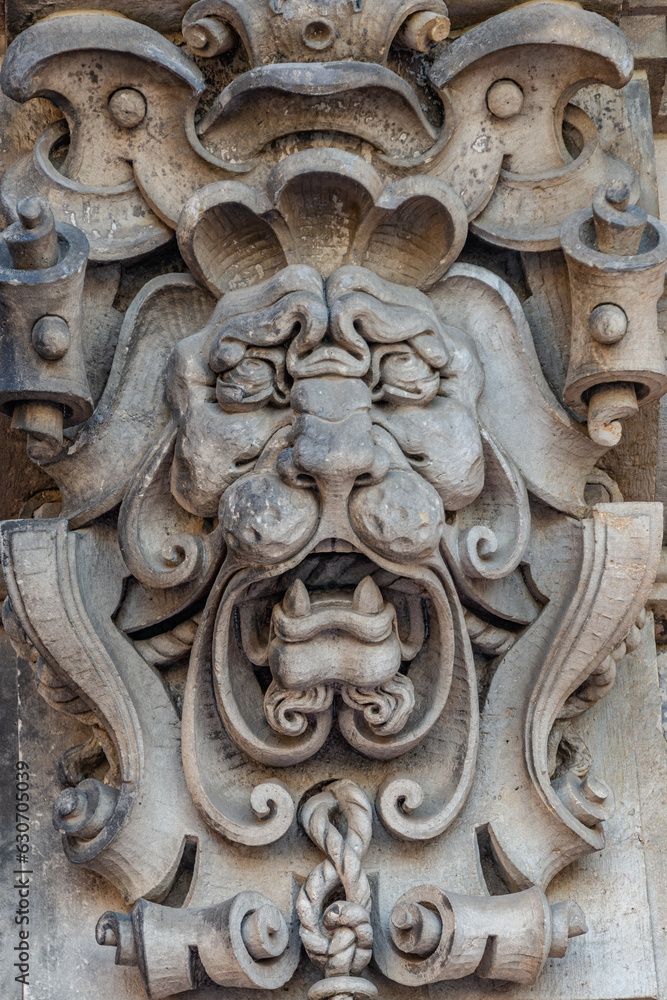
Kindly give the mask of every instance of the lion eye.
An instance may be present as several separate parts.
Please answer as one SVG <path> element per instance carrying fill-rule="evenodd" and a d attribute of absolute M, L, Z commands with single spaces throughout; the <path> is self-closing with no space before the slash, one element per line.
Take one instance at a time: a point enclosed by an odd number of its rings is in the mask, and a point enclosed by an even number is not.
<path fill-rule="evenodd" d="M 436 396 L 439 386 L 439 373 L 413 351 L 407 350 L 400 353 L 386 355 L 380 365 L 380 383 L 382 398 L 397 403 L 418 403 L 424 405 Z"/>

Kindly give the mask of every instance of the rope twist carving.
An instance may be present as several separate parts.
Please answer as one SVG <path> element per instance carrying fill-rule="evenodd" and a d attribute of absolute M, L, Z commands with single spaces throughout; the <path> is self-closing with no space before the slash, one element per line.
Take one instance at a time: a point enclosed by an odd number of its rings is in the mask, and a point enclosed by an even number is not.
<path fill-rule="evenodd" d="M 343 780 L 335 782 L 309 800 L 302 809 L 301 822 L 309 837 L 328 856 L 309 875 L 299 893 L 296 908 L 301 926 L 300 933 L 303 944 L 311 960 L 327 977 L 357 975 L 371 961 L 373 936 L 370 917 L 371 889 L 361 863 L 372 837 L 372 807 L 366 795 L 354 781 Z M 339 810 L 347 821 L 347 836 L 343 836 L 332 820 L 332 815 Z M 325 908 L 325 902 L 340 885 L 346 898 L 332 903 Z"/>

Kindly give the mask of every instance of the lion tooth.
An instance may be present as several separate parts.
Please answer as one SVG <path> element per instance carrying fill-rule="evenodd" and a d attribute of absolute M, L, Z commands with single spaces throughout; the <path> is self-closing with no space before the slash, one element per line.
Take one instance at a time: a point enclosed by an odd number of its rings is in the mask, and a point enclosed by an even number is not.
<path fill-rule="evenodd" d="M 297 578 L 290 586 L 286 592 L 282 602 L 285 613 L 292 617 L 302 617 L 306 616 L 310 613 L 311 605 L 310 598 L 306 587 L 301 579 Z"/>
<path fill-rule="evenodd" d="M 377 614 L 382 611 L 384 604 L 383 598 L 380 590 L 371 576 L 366 576 L 357 586 L 353 595 L 352 606 L 354 610 L 364 614 Z"/>

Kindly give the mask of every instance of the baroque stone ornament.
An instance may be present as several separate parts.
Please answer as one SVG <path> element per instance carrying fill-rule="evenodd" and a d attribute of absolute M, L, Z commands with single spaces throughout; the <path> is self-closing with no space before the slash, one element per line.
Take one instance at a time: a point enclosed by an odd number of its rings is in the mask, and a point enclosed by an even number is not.
<path fill-rule="evenodd" d="M 209 986 L 282 992 L 303 963 L 311 1000 L 428 996 L 428 984 L 467 977 L 529 984 L 588 927 L 576 899 L 550 903 L 544 891 L 560 869 L 604 846 L 603 824 L 614 813 L 614 793 L 595 769 L 576 722 L 613 688 L 617 662 L 637 644 L 660 555 L 662 505 L 625 501 L 602 465 L 634 414 L 667 391 L 657 316 L 667 258 L 667 230 L 642 207 L 636 167 L 610 152 L 579 91 L 625 87 L 634 67 L 623 32 L 597 14 L 546 0 L 505 11 L 450 41 L 446 5 L 438 0 L 199 0 L 184 14 L 181 45 L 128 17 L 85 11 L 45 17 L 15 37 L 2 66 L 2 91 L 18 103 L 45 96 L 60 112 L 3 174 L 0 197 L 8 225 L 0 236 L 0 406 L 27 438 L 28 454 L 55 482 L 62 505 L 43 516 L 2 522 L 4 622 L 18 650 L 34 662 L 38 690 L 54 708 L 78 715 L 92 729 L 89 742 L 67 752 L 57 765 L 64 787 L 52 811 L 67 857 L 112 881 L 132 911 L 101 915 L 96 940 L 116 949 L 116 963 L 137 966 L 151 999 Z M 512 277 L 509 262 L 524 261 L 524 275 L 548 257 L 543 312 Z M 567 301 L 567 342 L 555 378 L 548 319 Z"/>

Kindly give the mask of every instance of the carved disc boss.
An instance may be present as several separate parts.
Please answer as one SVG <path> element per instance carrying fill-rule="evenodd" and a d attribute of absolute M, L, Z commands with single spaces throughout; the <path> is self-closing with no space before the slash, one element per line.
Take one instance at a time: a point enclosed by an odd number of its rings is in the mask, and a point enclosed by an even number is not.
<path fill-rule="evenodd" d="M 576 900 L 549 904 L 544 890 L 562 867 L 602 846 L 614 798 L 577 731 L 577 719 L 612 689 L 617 661 L 637 645 L 660 551 L 661 505 L 626 502 L 599 463 L 622 438 L 624 422 L 667 390 L 656 312 L 667 259 L 667 230 L 643 210 L 634 166 L 608 151 L 581 88 L 621 91 L 634 69 L 625 35 L 598 14 L 547 1 L 511 9 L 450 40 L 446 5 L 439 0 L 198 0 L 187 10 L 178 43 L 125 16 L 77 11 L 37 21 L 10 44 L 0 79 L 4 93 L 18 103 L 45 96 L 54 107 L 30 150 L 7 165 L 0 190 L 8 226 L 0 237 L 0 405 L 59 491 L 39 516 L 3 522 L 4 622 L 18 650 L 34 662 L 39 693 L 91 727 L 90 741 L 61 757 L 53 818 L 69 860 L 104 875 L 119 889 L 132 913 L 107 912 L 96 925 L 99 944 L 116 946 L 116 962 L 138 966 L 149 997 L 167 997 L 202 986 L 281 991 L 297 974 L 311 1000 L 357 1000 L 398 987 L 425 998 L 428 984 L 467 977 L 531 984 L 587 925 Z M 550 363 L 542 346 L 550 339 L 505 263 L 555 260 L 546 300 L 567 302 L 567 347 Z"/>

